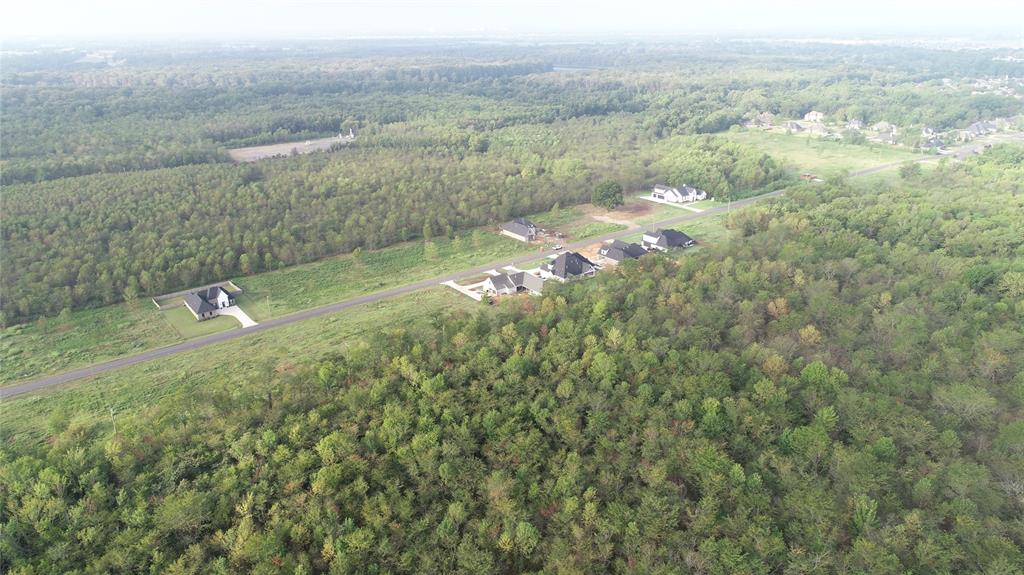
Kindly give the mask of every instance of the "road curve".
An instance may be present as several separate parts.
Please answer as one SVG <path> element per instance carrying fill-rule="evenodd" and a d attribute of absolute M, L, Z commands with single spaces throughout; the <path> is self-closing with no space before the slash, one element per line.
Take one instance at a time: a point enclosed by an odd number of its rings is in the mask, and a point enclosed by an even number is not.
<path fill-rule="evenodd" d="M 268 320 L 252 327 L 221 332 L 154 349 L 77 369 L 6 387 L 0 388 L 0 399 L 41 390 L 81 379 L 100 375 L 113 370 L 251 335 L 282 326 L 325 315 L 336 313 L 352 307 L 379 301 L 440 284 L 446 281 L 464 279 L 499 267 L 529 262 L 558 252 L 552 251 L 535 252 L 418 282 L 364 295 Z M 784 189 L 773 192 L 733 202 L 729 205 L 713 208 L 700 212 L 691 212 L 644 226 L 635 225 L 622 230 L 566 244 L 563 249 L 577 249 L 600 242 L 636 233 L 642 230 L 668 226 L 723 213 L 732 208 L 739 208 L 766 199 L 782 195 Z"/>

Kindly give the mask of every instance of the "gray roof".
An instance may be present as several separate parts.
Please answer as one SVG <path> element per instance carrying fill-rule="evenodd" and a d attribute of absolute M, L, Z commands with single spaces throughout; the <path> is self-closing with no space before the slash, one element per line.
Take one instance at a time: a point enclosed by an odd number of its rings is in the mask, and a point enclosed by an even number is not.
<path fill-rule="evenodd" d="M 510 277 L 517 287 L 527 289 L 527 290 L 539 293 L 543 291 L 544 280 L 541 278 L 525 272 L 517 272 Z"/>
<path fill-rule="evenodd" d="M 528 220 L 520 217 L 508 222 L 501 224 L 501 229 L 505 230 L 524 237 L 532 235 L 536 233 L 536 226 Z"/>
<path fill-rule="evenodd" d="M 589 273 L 596 269 L 595 264 L 583 256 L 575 252 L 567 252 L 561 254 L 552 262 L 548 264 L 548 268 L 553 275 L 564 279 Z"/>
<path fill-rule="evenodd" d="M 501 274 L 496 276 L 491 276 L 490 281 L 496 290 L 503 290 L 501 289 L 515 291 L 518 287 L 508 274 Z"/>
<path fill-rule="evenodd" d="M 216 309 L 210 302 L 201 297 L 196 293 L 189 293 L 184 296 L 184 303 L 191 311 L 197 315 L 201 315 Z"/>
<path fill-rule="evenodd" d="M 544 280 L 538 277 L 528 273 L 520 271 L 510 274 L 500 274 L 489 279 L 496 290 L 505 290 L 516 291 L 523 289 L 539 293 L 543 291 Z"/>
<path fill-rule="evenodd" d="M 222 291 L 230 297 L 234 297 L 232 293 L 220 286 L 213 286 L 211 287 L 202 289 L 186 294 L 183 298 L 185 305 L 197 315 L 200 315 L 217 309 L 215 302 Z"/>
<path fill-rule="evenodd" d="M 638 258 L 646 254 L 648 251 L 638 244 L 623 242 L 619 240 L 614 240 L 600 249 L 599 253 L 604 256 L 614 261 L 620 262 L 626 259 Z"/>
<path fill-rule="evenodd" d="M 677 230 L 669 229 L 660 229 L 653 232 L 644 233 L 648 236 L 652 236 L 656 238 L 655 244 L 661 247 L 667 248 L 685 246 L 694 243 L 694 240 L 684 233 Z"/>

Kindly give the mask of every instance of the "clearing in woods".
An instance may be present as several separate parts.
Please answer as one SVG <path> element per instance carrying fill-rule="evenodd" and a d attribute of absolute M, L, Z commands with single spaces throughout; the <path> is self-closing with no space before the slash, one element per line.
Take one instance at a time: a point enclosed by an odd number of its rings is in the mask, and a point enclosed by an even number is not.
<path fill-rule="evenodd" d="M 253 162 L 272 157 L 284 157 L 294 154 L 304 154 L 319 151 L 329 150 L 333 145 L 346 145 L 351 142 L 353 138 L 347 136 L 343 137 L 334 136 L 313 140 L 306 140 L 300 141 L 232 149 L 228 150 L 228 154 L 234 161 L 242 163 Z"/>

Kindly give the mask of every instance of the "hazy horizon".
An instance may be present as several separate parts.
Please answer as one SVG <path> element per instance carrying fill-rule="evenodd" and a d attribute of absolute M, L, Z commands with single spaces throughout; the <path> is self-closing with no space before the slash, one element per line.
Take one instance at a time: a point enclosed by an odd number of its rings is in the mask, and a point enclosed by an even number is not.
<path fill-rule="evenodd" d="M 417 0 L 351 1 L 319 0 L 228 0 L 211 4 L 193 0 L 172 3 L 156 1 L 101 0 L 87 5 L 61 0 L 42 0 L 6 7 L 0 29 L 5 42 L 33 40 L 235 40 L 332 39 L 380 37 L 498 37 L 572 35 L 576 36 L 687 35 L 726 35 L 877 38 L 894 36 L 1001 37 L 1019 44 L 1024 36 L 1024 3 L 1001 0 L 981 0 L 970 5 L 944 5 L 916 0 L 898 3 L 871 0 L 828 7 L 806 0 L 767 3 L 748 0 L 725 0 L 711 5 L 688 1 L 670 3 L 651 0 L 628 2 L 569 0 L 561 3 L 540 0 L 472 2 L 468 0 L 422 1 Z"/>

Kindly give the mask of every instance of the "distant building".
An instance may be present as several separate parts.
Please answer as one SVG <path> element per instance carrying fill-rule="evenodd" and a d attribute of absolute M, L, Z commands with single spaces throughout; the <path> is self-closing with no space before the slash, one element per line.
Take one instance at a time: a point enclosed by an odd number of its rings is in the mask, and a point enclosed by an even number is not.
<path fill-rule="evenodd" d="M 643 248 L 650 250 L 656 250 L 665 251 L 672 248 L 679 247 L 690 247 L 695 245 L 695 241 L 684 233 L 677 230 L 668 229 L 662 230 L 660 229 L 653 232 L 644 232 L 641 243 Z"/>
<path fill-rule="evenodd" d="M 500 228 L 502 234 L 517 240 L 525 242 L 529 242 L 536 239 L 538 228 L 531 222 L 524 218 L 517 218 L 511 221 L 501 224 Z"/>
<path fill-rule="evenodd" d="M 613 240 L 607 243 L 599 249 L 599 254 L 607 259 L 618 263 L 627 259 L 636 259 L 648 253 L 640 244 L 623 242 L 619 240 Z"/>
<path fill-rule="evenodd" d="M 864 128 L 864 123 L 859 119 L 852 119 L 847 122 L 846 128 L 852 130 L 856 130 L 858 131 Z"/>
<path fill-rule="evenodd" d="M 830 129 L 826 126 L 822 124 L 818 123 L 813 123 L 808 129 L 808 133 L 821 136 L 827 136 L 832 133 Z"/>
<path fill-rule="evenodd" d="M 510 274 L 502 274 L 488 278 L 484 283 L 483 287 L 484 291 L 494 295 L 509 295 L 524 291 L 537 295 L 542 294 L 544 283 L 544 279 L 525 272 L 517 272 Z"/>
<path fill-rule="evenodd" d="M 998 131 L 998 126 L 995 122 L 985 121 L 972 123 L 967 129 L 960 131 L 958 138 L 962 141 L 969 141 L 981 136 L 989 134 Z"/>
<path fill-rule="evenodd" d="M 896 127 L 890 123 L 885 121 L 881 121 L 872 125 L 871 129 L 876 132 L 883 133 L 896 132 Z"/>
<path fill-rule="evenodd" d="M 801 124 L 795 121 L 787 121 L 783 126 L 787 131 L 796 133 L 797 132 L 801 132 L 805 129 Z"/>
<path fill-rule="evenodd" d="M 596 272 L 598 266 L 577 252 L 566 252 L 561 254 L 552 261 L 541 266 L 541 273 L 543 277 L 553 277 L 562 281 L 579 277 L 593 276 Z"/>
<path fill-rule="evenodd" d="M 924 139 L 922 146 L 924 148 L 935 148 L 941 150 L 945 149 L 945 143 L 942 138 L 936 135 L 933 135 Z"/>
<path fill-rule="evenodd" d="M 770 112 L 765 111 L 758 114 L 755 119 L 753 123 L 756 127 L 767 128 L 771 128 L 774 124 L 775 120 L 775 116 Z"/>
<path fill-rule="evenodd" d="M 217 310 L 235 305 L 235 294 L 226 290 L 220 286 L 215 286 L 186 294 L 183 299 L 185 307 L 190 310 L 198 321 L 209 319 L 217 315 Z"/>
<path fill-rule="evenodd" d="M 825 114 L 821 112 L 817 111 L 811 111 L 804 115 L 803 120 L 811 122 L 820 122 L 824 120 Z"/>
<path fill-rule="evenodd" d="M 659 184 L 654 186 L 651 194 L 651 198 L 656 200 L 674 203 L 686 203 L 707 199 L 707 193 L 704 191 L 689 185 L 685 185 L 680 188 L 671 187 Z"/>

